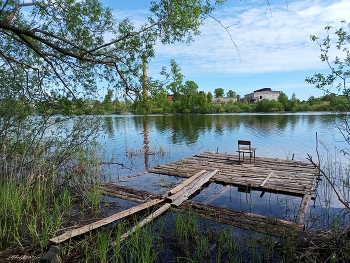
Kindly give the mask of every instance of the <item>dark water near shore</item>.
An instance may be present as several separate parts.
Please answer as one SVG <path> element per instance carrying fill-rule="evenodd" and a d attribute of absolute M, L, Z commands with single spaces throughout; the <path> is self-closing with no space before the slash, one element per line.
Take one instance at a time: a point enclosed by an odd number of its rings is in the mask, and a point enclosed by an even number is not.
<path fill-rule="evenodd" d="M 284 159 L 292 159 L 305 161 L 309 154 L 317 162 L 316 148 L 320 155 L 320 160 L 325 166 L 329 156 L 324 146 L 328 147 L 330 153 L 337 155 L 337 161 L 348 162 L 337 151 L 348 146 L 336 126 L 337 117 L 329 113 L 299 113 L 297 114 L 231 114 L 209 115 L 153 115 L 149 116 L 121 115 L 102 116 L 103 120 L 103 127 L 99 139 L 104 145 L 103 161 L 114 163 L 105 167 L 105 171 L 108 175 L 110 181 L 126 180 L 117 184 L 131 186 L 135 188 L 149 191 L 164 192 L 171 188 L 171 183 L 178 183 L 179 179 L 162 175 L 146 174 L 127 179 L 127 177 L 142 173 L 148 169 L 159 164 L 164 164 L 207 151 L 235 154 L 237 147 L 237 139 L 252 140 L 252 145 L 257 148 L 256 156 Z M 197 201 L 228 207 L 232 209 L 276 217 L 287 220 L 294 220 L 302 198 L 266 193 L 261 197 L 261 192 L 253 191 L 249 193 L 241 192 L 235 187 L 228 187 L 224 190 L 222 185 L 212 184 L 193 199 Z M 308 227 L 316 227 L 333 222 L 334 216 L 342 212 L 343 205 L 339 202 L 330 188 L 321 181 L 307 214 L 306 223 Z M 218 191 L 223 192 L 215 198 L 211 198 Z M 332 171 L 332 176 L 338 177 Z M 347 189 L 341 189 L 345 193 Z"/>

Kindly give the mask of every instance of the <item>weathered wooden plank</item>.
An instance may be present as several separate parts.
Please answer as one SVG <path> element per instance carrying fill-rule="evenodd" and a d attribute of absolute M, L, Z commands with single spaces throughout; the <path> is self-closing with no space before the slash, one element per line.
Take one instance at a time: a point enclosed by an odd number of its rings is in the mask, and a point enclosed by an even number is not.
<path fill-rule="evenodd" d="M 192 176 L 183 182 L 178 185 L 174 188 L 170 190 L 170 194 L 174 195 L 175 194 L 181 190 L 183 188 L 192 182 L 199 177 L 204 173 L 207 171 L 205 170 L 201 170 L 201 171 Z"/>
<path fill-rule="evenodd" d="M 105 195 L 118 198 L 121 199 L 128 200 L 134 202 L 140 203 L 144 200 L 142 198 L 125 193 L 116 192 L 114 191 L 110 191 L 102 190 L 101 194 Z"/>
<path fill-rule="evenodd" d="M 260 185 L 260 187 L 263 187 L 267 181 L 270 177 L 272 174 L 273 176 L 273 171 L 271 171 L 265 179 Z"/>
<path fill-rule="evenodd" d="M 121 242 L 127 238 L 127 237 L 133 233 L 138 229 L 141 228 L 148 223 L 152 222 L 153 220 L 168 210 L 171 206 L 171 204 L 167 203 L 162 206 L 154 212 L 148 216 L 132 228 L 121 236 L 120 241 Z"/>
<path fill-rule="evenodd" d="M 221 177 L 213 177 L 214 180 L 219 183 L 226 183 L 235 185 L 250 184 L 255 187 L 260 187 L 261 183 L 261 181 L 265 178 L 261 177 L 255 178 L 251 178 L 248 176 L 246 177 L 237 178 Z M 281 187 L 281 189 L 276 189 L 283 191 L 281 190 L 295 189 L 299 191 L 304 192 L 312 188 L 311 186 L 306 188 L 305 189 L 305 185 L 296 183 L 293 184 L 292 182 L 283 180 L 271 180 L 270 178 L 270 181 L 266 182 L 264 186 L 264 188 L 274 188 Z"/>
<path fill-rule="evenodd" d="M 310 201 L 311 199 L 311 195 L 305 195 L 302 200 L 299 209 L 298 214 L 296 218 L 296 222 L 301 224 L 303 220 L 307 209 Z"/>
<path fill-rule="evenodd" d="M 266 177 L 266 176 L 272 169 L 267 169 L 258 171 L 250 170 L 229 170 L 224 168 L 226 167 L 218 166 L 215 168 L 220 170 L 220 173 L 215 176 L 227 175 L 225 176 L 236 177 L 240 177 L 249 175 L 252 177 L 262 177 L 260 176 Z M 289 172 L 278 171 L 274 170 L 275 176 L 275 177 L 280 176 L 278 177 L 287 179 L 294 178 L 295 178 L 312 181 L 314 180 L 315 176 L 314 174 L 302 173 L 297 174 Z M 157 173 L 178 173 L 181 177 L 184 171 L 178 168 L 172 168 L 174 169 L 163 171 L 165 170 L 157 170 Z M 195 169 L 197 170 L 204 167 L 194 167 L 193 170 Z M 207 167 L 204 169 L 209 170 L 216 170 L 214 169 L 208 169 Z M 184 176 L 188 178 L 188 175 Z"/>
<path fill-rule="evenodd" d="M 115 214 L 106 218 L 104 218 L 91 224 L 87 225 L 81 227 L 64 233 L 58 236 L 54 237 L 49 240 L 53 243 L 58 244 L 67 240 L 73 237 L 79 236 L 92 230 L 108 224 L 113 222 L 117 220 L 131 215 L 142 210 L 149 208 L 155 205 L 164 201 L 164 199 L 155 199 L 131 208 L 121 212 Z"/>
<path fill-rule="evenodd" d="M 290 167 L 287 169 L 279 165 L 277 169 L 275 165 L 268 167 L 253 166 L 247 165 L 248 166 L 233 165 L 222 163 L 216 163 L 214 162 L 209 165 L 215 168 L 218 168 L 224 172 L 225 171 L 238 172 L 246 173 L 247 171 L 252 172 L 257 172 L 267 170 L 278 170 L 281 172 L 293 173 L 294 174 L 302 172 L 308 171 L 308 174 L 313 175 L 315 175 L 315 170 L 313 167 L 312 169 L 300 168 L 298 169 L 294 167 Z M 200 165 L 198 162 L 192 162 L 190 161 L 185 163 L 187 168 L 198 169 Z M 176 165 L 177 169 L 182 168 L 180 163 L 172 165 Z M 205 166 L 208 167 L 208 165 Z M 222 167 L 223 169 L 220 168 Z"/>
<path fill-rule="evenodd" d="M 151 193 L 147 191 L 141 190 L 137 190 L 128 186 L 119 186 L 113 183 L 109 184 L 100 185 L 99 188 L 104 193 L 108 195 L 113 196 L 124 199 L 126 198 L 121 196 L 122 195 L 127 195 L 130 201 L 131 199 L 132 198 L 137 199 L 141 199 L 141 203 L 149 199 L 153 199 L 162 198 L 161 195 L 155 193 Z"/>
<path fill-rule="evenodd" d="M 185 200 L 202 187 L 202 185 L 208 182 L 210 178 L 218 172 L 218 170 L 215 170 L 215 171 L 208 173 L 197 178 L 187 185 L 180 191 L 173 195 L 168 197 L 172 201 L 172 205 L 177 206 L 181 205 Z"/>
<path fill-rule="evenodd" d="M 314 169 L 314 167 L 311 163 L 294 160 L 288 160 L 282 159 L 261 157 L 257 157 L 256 165 L 262 166 L 265 165 L 274 166 L 279 165 L 280 167 L 283 166 L 292 167 L 290 166 L 299 167 L 309 167 L 310 169 Z M 201 159 L 200 158 L 208 160 L 213 159 L 230 159 L 228 160 L 238 161 L 238 155 L 223 154 L 211 153 L 202 153 L 204 154 L 199 154 L 193 157 L 199 159 Z"/>

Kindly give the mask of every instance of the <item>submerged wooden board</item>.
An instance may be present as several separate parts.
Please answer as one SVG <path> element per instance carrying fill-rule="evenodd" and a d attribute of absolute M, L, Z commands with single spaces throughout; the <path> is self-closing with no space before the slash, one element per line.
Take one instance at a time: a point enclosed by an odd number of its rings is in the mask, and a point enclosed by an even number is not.
<path fill-rule="evenodd" d="M 264 191 L 269 191 L 278 192 L 302 196 L 311 194 L 314 191 L 316 178 L 316 170 L 311 163 L 298 161 L 256 157 L 256 162 L 251 164 L 247 163 L 239 163 L 237 155 L 213 153 L 206 152 L 189 158 L 184 158 L 178 161 L 165 165 L 159 165 L 150 170 L 150 172 L 162 174 L 166 174 L 186 178 L 194 174 L 196 171 L 204 169 L 208 171 L 218 169 L 219 171 L 211 180 L 218 183 L 242 186 L 247 186 Z"/>
<path fill-rule="evenodd" d="M 221 207 L 214 206 L 206 204 L 195 202 L 188 200 L 183 205 L 181 208 L 172 208 L 172 210 L 178 211 L 182 211 L 187 208 L 192 210 L 196 216 L 207 219 L 248 230 L 280 237 L 289 236 L 293 234 L 298 234 L 305 230 L 305 226 L 302 224 L 296 223 L 288 221 L 245 212 L 232 210 Z"/>

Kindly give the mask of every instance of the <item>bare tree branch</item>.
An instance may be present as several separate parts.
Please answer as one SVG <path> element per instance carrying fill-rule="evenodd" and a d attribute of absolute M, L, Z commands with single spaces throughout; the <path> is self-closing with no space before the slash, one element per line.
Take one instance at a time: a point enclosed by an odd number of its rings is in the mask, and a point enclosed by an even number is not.
<path fill-rule="evenodd" d="M 321 174 L 325 177 L 327 181 L 331 186 L 337 196 L 339 201 L 350 211 L 349 201 L 348 203 L 341 195 L 336 187 L 327 175 L 320 167 L 320 165 L 315 163 L 312 159 L 312 158 L 308 153 L 308 157 L 307 160 L 308 160 L 314 165 L 316 169 L 318 169 Z"/>

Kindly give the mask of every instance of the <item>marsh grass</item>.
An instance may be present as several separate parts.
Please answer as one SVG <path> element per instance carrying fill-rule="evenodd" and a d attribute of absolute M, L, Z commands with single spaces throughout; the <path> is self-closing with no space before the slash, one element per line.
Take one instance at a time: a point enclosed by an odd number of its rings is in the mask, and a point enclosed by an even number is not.
<path fill-rule="evenodd" d="M 63 222 L 63 214 L 69 213 L 70 207 L 67 207 L 67 199 L 71 199 L 66 192 L 62 195 L 54 196 L 52 187 L 43 181 L 36 182 L 34 186 L 29 186 L 7 179 L 0 183 L 0 213 L 1 217 L 0 224 L 1 234 L 2 238 L 1 247 L 7 246 L 9 244 L 13 244 L 21 246 L 22 241 L 29 241 L 34 244 L 38 244 L 41 248 L 45 246 L 47 240 L 53 233 L 59 229 Z M 62 199 L 65 199 L 65 205 L 61 205 Z"/>
<path fill-rule="evenodd" d="M 180 213 L 169 212 L 165 216 L 142 228 L 137 228 L 135 232 L 126 239 L 120 242 L 121 235 L 131 228 L 129 220 L 120 221 L 109 228 L 95 232 L 91 232 L 79 240 L 72 240 L 65 246 L 62 245 L 60 255 L 62 262 L 139 262 L 244 262 L 245 255 L 240 252 L 243 245 L 235 235 L 231 227 L 209 223 L 208 221 L 197 218 L 191 210 Z M 139 216 L 131 219 L 137 224 Z M 251 248 L 248 253 L 252 253 Z"/>
<path fill-rule="evenodd" d="M 62 262 L 187 262 L 321 262 L 346 262 L 350 257 L 349 234 L 338 231 L 319 234 L 305 232 L 304 236 L 297 236 L 294 232 L 282 238 L 278 238 L 263 234 L 253 232 L 199 218 L 190 208 L 179 212 L 170 212 L 143 228 L 137 228 L 135 232 L 120 243 L 120 237 L 134 224 L 130 224 L 130 219 L 118 222 L 109 228 L 90 233 L 79 241 L 74 241 L 75 245 L 66 245 L 67 249 L 61 248 L 61 254 Z M 131 219 L 135 224 L 142 219 L 138 216 Z M 80 245 L 80 252 L 77 250 Z"/>
<path fill-rule="evenodd" d="M 24 156 L 8 157 L 0 159 L 2 170 L 0 181 L 0 252 L 7 248 L 12 248 L 25 249 L 29 243 L 32 251 L 33 250 L 42 252 L 46 247 L 49 239 L 66 227 L 72 222 L 72 216 L 74 216 L 73 221 L 79 217 L 82 221 L 85 214 L 87 216 L 93 213 L 97 213 L 100 208 L 100 198 L 101 194 L 98 190 L 96 186 L 99 176 L 99 172 L 96 168 L 97 157 L 90 152 L 89 149 L 83 149 L 72 155 L 58 166 L 59 160 L 52 160 L 52 158 L 50 163 L 46 158 L 39 158 L 39 152 L 37 160 L 28 162 L 29 156 Z"/>

